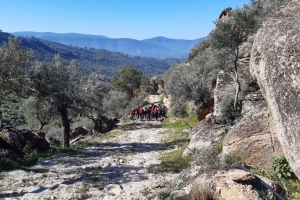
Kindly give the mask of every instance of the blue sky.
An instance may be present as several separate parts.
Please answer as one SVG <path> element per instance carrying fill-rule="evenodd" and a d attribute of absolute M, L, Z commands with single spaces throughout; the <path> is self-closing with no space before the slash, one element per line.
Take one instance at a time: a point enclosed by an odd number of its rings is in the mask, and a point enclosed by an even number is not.
<path fill-rule="evenodd" d="M 249 2 L 249 0 L 0 0 L 1 6 L 0 19 L 0 28 L 5 32 L 30 31 L 45 32 L 70 33 L 79 33 L 101 35 L 113 38 L 122 38 L 145 39 L 159 36 L 163 36 L 176 39 L 194 39 L 207 36 L 214 26 L 213 22 L 217 19 L 221 11 L 225 8 L 229 6 L 233 8 L 240 7 L 244 4 Z"/>

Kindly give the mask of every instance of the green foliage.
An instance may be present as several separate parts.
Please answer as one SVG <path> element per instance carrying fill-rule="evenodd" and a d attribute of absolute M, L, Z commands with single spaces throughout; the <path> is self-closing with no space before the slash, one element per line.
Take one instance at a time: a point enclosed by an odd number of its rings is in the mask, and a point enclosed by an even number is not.
<path fill-rule="evenodd" d="M 158 88 L 159 90 L 158 84 L 164 82 L 160 79 L 158 79 L 148 78 L 144 77 L 141 82 L 141 86 L 146 94 L 150 95 L 154 95 L 158 94 Z"/>
<path fill-rule="evenodd" d="M 7 160 L 5 161 L 0 161 L 0 172 L 6 170 L 11 170 L 19 167 L 19 164 L 16 162 L 11 160 Z"/>
<path fill-rule="evenodd" d="M 172 102 L 171 107 L 171 114 L 176 117 L 179 117 L 184 118 L 188 116 L 187 109 L 186 111 L 187 105 L 185 102 L 181 102 L 175 101 L 176 102 Z"/>
<path fill-rule="evenodd" d="M 169 68 L 171 64 L 180 62 L 180 59 L 164 59 L 148 58 L 135 56 L 131 56 L 118 52 L 113 52 L 101 49 L 87 49 L 73 46 L 69 46 L 54 42 L 34 37 L 28 38 L 19 38 L 22 42 L 22 46 L 26 49 L 31 49 L 34 53 L 36 59 L 41 62 L 51 62 L 55 54 L 59 53 L 66 62 L 69 62 L 74 59 L 80 61 L 81 65 L 81 71 L 85 74 L 89 74 L 93 72 L 102 74 L 109 78 L 116 76 L 120 70 L 125 68 L 128 66 L 135 66 L 145 74 L 149 76 L 154 75 L 161 75 Z M 0 44 L 2 41 L 1 36 L 5 34 L 3 31 L 0 35 Z"/>
<path fill-rule="evenodd" d="M 137 92 L 140 87 L 142 78 L 142 71 L 141 71 L 135 67 L 128 67 L 122 70 L 121 70 L 119 78 L 114 78 L 111 80 L 111 84 L 115 89 L 120 90 L 126 92 L 127 96 L 129 100 L 136 96 Z"/>
<path fill-rule="evenodd" d="M 293 172 L 285 156 L 282 156 L 278 158 L 273 158 L 271 161 L 271 169 L 275 171 L 274 172 L 279 178 L 283 178 L 287 179 L 292 177 Z"/>
<path fill-rule="evenodd" d="M 26 122 L 25 118 L 20 111 L 20 106 L 24 100 L 24 99 L 20 97 L 15 93 L 6 93 L 5 96 L 5 100 L 2 100 L 0 109 L 2 112 L 2 124 L 3 126 L 7 125 L 16 126 L 22 125 L 27 123 Z"/>
<path fill-rule="evenodd" d="M 37 127 L 39 126 L 38 130 L 42 130 L 43 127 L 53 121 L 58 114 L 54 106 L 49 105 L 49 103 L 41 99 L 36 99 L 38 98 L 32 96 L 27 99 L 23 101 L 19 109 L 21 114 L 26 118 L 27 122 L 32 124 L 36 127 Z"/>
<path fill-rule="evenodd" d="M 214 151 L 219 154 L 222 152 L 223 147 L 222 144 L 223 146 L 223 141 L 225 137 L 225 135 L 223 135 L 219 141 L 214 145 Z"/>
<path fill-rule="evenodd" d="M 211 40 L 210 40 L 212 47 L 217 49 L 221 49 L 225 48 L 229 50 L 231 54 L 238 56 L 238 49 L 241 44 L 247 40 L 249 35 L 256 32 L 258 26 L 256 20 L 254 16 L 253 9 L 247 5 L 242 8 L 238 8 L 232 12 L 232 17 L 226 18 L 225 20 L 221 19 L 216 22 L 216 27 L 210 34 Z M 238 59 L 237 57 L 234 59 Z"/>
<path fill-rule="evenodd" d="M 191 61 L 198 55 L 202 52 L 206 50 L 205 49 L 209 48 L 210 46 L 209 38 L 207 38 L 203 40 L 191 49 L 190 54 L 189 52 L 188 60 Z"/>
<path fill-rule="evenodd" d="M 230 167 L 230 168 L 234 167 L 238 167 L 243 166 L 242 158 L 240 154 L 236 152 L 233 152 L 229 154 L 226 154 L 224 158 L 224 162 L 226 166 L 224 167 Z"/>
<path fill-rule="evenodd" d="M 188 168 L 190 166 L 188 158 L 183 158 L 182 155 L 184 149 L 179 149 L 172 151 L 163 155 L 161 158 L 162 162 L 161 161 L 161 165 L 158 170 L 160 172 L 171 172 L 178 173 L 184 169 Z"/>
<path fill-rule="evenodd" d="M 208 165 L 214 167 L 218 169 L 223 169 L 223 166 L 218 156 L 220 154 L 212 147 L 208 147 L 204 149 L 197 149 L 192 153 L 191 158 L 197 165 Z"/>
<path fill-rule="evenodd" d="M 31 166 L 36 164 L 39 158 L 39 157 L 43 157 L 44 158 L 52 155 L 52 153 L 50 152 L 46 153 L 36 153 L 26 154 L 22 159 L 20 163 L 20 166 Z"/>
<path fill-rule="evenodd" d="M 0 98 L 3 98 L 8 91 L 20 91 L 25 82 L 26 78 L 27 71 L 30 64 L 33 59 L 33 55 L 32 52 L 26 51 L 21 48 L 21 41 L 18 39 L 12 37 L 8 37 L 8 42 L 5 42 L 0 48 Z"/>
<path fill-rule="evenodd" d="M 28 93 L 36 98 L 36 99 L 45 101 L 49 103 L 60 115 L 63 127 L 64 127 L 63 138 L 64 146 L 69 148 L 70 122 L 68 116 L 69 109 L 74 109 L 73 105 L 74 105 L 76 100 L 79 99 L 80 95 L 78 95 L 79 89 L 79 84 L 81 79 L 81 75 L 79 71 L 79 63 L 74 60 L 66 67 L 60 55 L 55 55 L 52 63 L 37 63 L 32 68 L 30 72 L 28 84 L 25 87 Z"/>
<path fill-rule="evenodd" d="M 171 189 L 165 189 L 167 190 L 160 191 L 157 195 L 159 199 L 163 200 L 167 199 L 170 195 L 171 193 Z"/>
<path fill-rule="evenodd" d="M 128 102 L 126 93 L 121 91 L 111 90 L 110 90 L 107 95 L 105 95 L 103 102 L 103 106 L 105 109 L 105 115 L 109 117 L 115 117 L 120 118 L 124 116 L 124 113 L 128 112 L 128 110 L 126 110 L 127 107 L 130 102 Z"/>

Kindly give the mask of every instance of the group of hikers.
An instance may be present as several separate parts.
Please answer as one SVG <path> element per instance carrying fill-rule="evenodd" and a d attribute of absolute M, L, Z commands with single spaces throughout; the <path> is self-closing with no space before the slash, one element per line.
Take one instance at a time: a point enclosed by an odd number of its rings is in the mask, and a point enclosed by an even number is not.
<path fill-rule="evenodd" d="M 163 118 L 167 117 L 167 107 L 163 105 L 157 104 L 159 105 L 155 105 L 153 102 L 149 107 L 143 107 L 139 106 L 136 108 L 132 108 L 130 111 L 130 119 L 134 121 L 136 119 L 145 120 L 149 120 L 153 119 L 158 120 L 158 118 Z"/>

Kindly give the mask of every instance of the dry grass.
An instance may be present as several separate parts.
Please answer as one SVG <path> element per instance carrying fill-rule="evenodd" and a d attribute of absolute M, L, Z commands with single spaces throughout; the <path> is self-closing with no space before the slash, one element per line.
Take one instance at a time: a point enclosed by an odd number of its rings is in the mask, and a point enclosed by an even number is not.
<path fill-rule="evenodd" d="M 195 182 L 192 185 L 192 187 L 189 195 L 189 199 L 192 200 L 214 200 L 213 194 L 213 190 L 211 186 L 208 184 L 201 184 L 201 185 Z"/>

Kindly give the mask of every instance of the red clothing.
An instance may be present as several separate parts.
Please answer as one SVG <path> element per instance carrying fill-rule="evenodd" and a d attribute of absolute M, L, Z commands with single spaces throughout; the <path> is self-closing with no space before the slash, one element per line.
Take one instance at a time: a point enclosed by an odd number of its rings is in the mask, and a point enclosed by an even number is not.
<path fill-rule="evenodd" d="M 134 110 L 130 110 L 130 115 L 134 115 L 135 113 L 135 111 Z"/>

